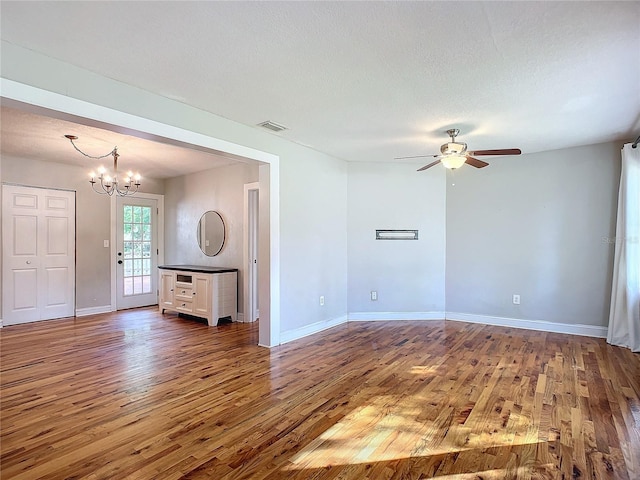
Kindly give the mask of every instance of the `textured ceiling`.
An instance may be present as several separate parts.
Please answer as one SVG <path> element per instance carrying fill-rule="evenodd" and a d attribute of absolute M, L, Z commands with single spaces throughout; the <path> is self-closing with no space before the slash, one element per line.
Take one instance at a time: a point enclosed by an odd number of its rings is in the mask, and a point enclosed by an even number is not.
<path fill-rule="evenodd" d="M 64 136 L 68 134 L 77 136 L 75 143 L 82 151 L 91 156 L 103 156 L 117 146 L 119 155 L 118 166 L 120 171 L 132 170 L 148 178 L 169 178 L 234 163 L 231 159 L 200 151 L 142 138 L 122 133 L 23 111 L 18 109 L 3 106 L 1 110 L 0 133 L 2 155 L 27 158 L 44 161 L 49 161 L 86 167 L 87 171 L 97 170 L 99 166 L 112 167 L 114 158 L 110 157 L 100 160 L 90 159 L 77 152 Z"/>
<path fill-rule="evenodd" d="M 640 132 L 640 2 L 138 2 L 1 2 L 1 39 L 251 126 L 268 119 L 290 128 L 278 135 L 350 161 L 385 161 L 397 156 L 437 153 L 448 128 L 456 126 L 471 149 L 520 148 L 525 153 L 632 138 Z"/>

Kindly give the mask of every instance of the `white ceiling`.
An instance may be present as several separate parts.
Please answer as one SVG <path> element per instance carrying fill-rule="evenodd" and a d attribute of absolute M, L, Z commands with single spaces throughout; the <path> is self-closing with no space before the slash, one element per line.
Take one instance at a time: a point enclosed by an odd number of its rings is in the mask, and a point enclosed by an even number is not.
<path fill-rule="evenodd" d="M 274 2 L 17 2 L 1 1 L 1 39 L 109 77 L 252 126 L 269 119 L 291 128 L 278 135 L 349 161 L 386 161 L 398 156 L 438 153 L 446 128 L 457 127 L 470 149 L 521 148 L 526 153 L 618 140 L 634 139 L 640 132 L 640 2 Z M 39 138 L 30 138 L 22 146 L 39 145 Z M 130 150 L 122 145 L 123 162 Z M 6 133 L 3 120 L 3 151 Z"/>

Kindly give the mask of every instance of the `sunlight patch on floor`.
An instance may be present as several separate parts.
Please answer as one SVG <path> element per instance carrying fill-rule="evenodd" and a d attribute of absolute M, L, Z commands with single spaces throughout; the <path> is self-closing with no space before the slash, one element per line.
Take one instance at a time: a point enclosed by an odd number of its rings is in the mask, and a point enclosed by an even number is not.
<path fill-rule="evenodd" d="M 413 366 L 410 371 L 413 374 L 421 375 L 425 375 L 436 374 L 437 373 L 440 366 L 438 363 L 437 365 L 425 366 Z"/>
<path fill-rule="evenodd" d="M 472 420 L 471 425 L 459 416 L 461 412 L 446 402 L 436 405 L 419 395 L 405 397 L 383 396 L 376 397 L 366 405 L 356 409 L 315 439 L 303 450 L 291 459 L 292 464 L 286 469 L 296 470 L 328 467 L 334 465 L 340 465 L 381 462 L 417 457 L 425 457 L 495 447 L 522 445 L 532 445 L 538 443 L 537 430 L 526 416 L 511 412 L 504 428 L 497 430 L 492 427 L 493 423 L 483 419 L 478 423 Z"/>

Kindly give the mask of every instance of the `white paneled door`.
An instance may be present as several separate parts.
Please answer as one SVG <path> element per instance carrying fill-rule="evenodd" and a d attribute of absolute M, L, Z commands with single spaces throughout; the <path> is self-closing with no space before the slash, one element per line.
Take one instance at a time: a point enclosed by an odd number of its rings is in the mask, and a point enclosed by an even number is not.
<path fill-rule="evenodd" d="M 71 316 L 75 316 L 75 192 L 8 185 L 2 185 L 2 308 L 3 324 L 8 325 Z"/>
<path fill-rule="evenodd" d="M 157 260 L 158 256 L 157 228 L 158 209 L 156 200 L 142 197 L 118 197 L 116 202 L 117 214 L 117 231 L 116 286 L 117 290 L 116 299 L 118 310 L 158 304 Z"/>

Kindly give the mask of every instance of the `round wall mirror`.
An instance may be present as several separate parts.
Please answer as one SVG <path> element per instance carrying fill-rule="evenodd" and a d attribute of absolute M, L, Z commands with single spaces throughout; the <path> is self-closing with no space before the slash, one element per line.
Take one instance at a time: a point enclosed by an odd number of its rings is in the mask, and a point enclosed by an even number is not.
<path fill-rule="evenodd" d="M 226 236 L 225 225 L 221 215 L 215 211 L 207 211 L 202 216 L 198 224 L 197 233 L 198 244 L 203 253 L 208 256 L 215 256 L 220 253 L 224 245 Z"/>

